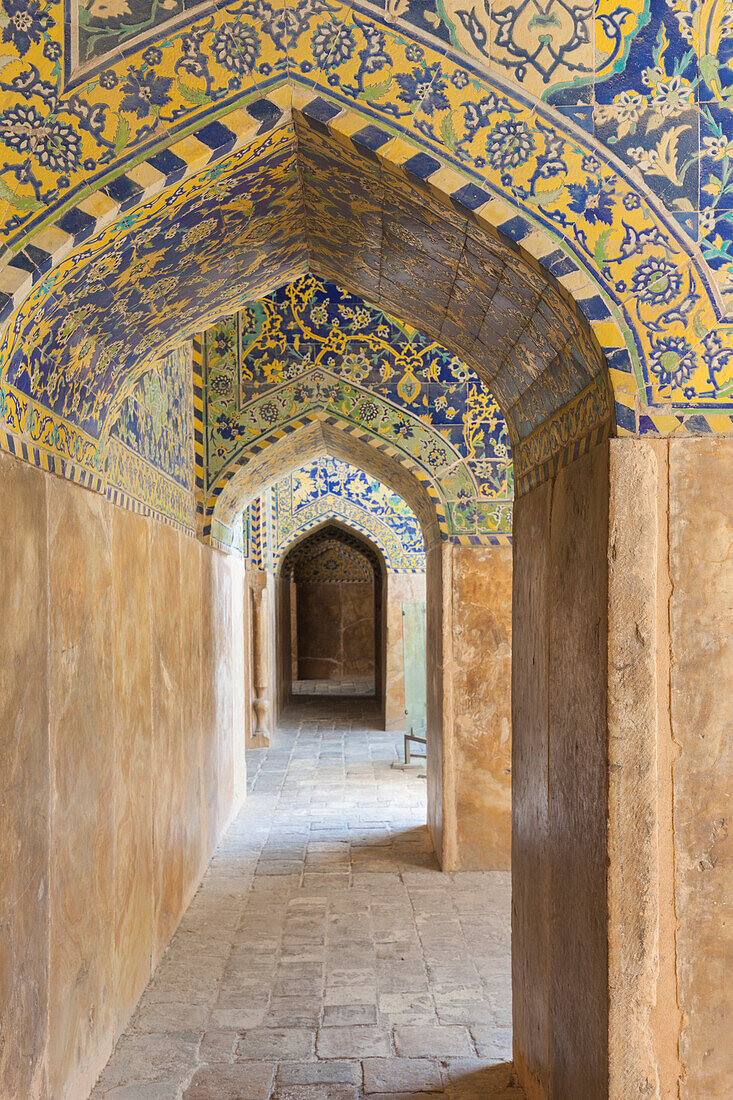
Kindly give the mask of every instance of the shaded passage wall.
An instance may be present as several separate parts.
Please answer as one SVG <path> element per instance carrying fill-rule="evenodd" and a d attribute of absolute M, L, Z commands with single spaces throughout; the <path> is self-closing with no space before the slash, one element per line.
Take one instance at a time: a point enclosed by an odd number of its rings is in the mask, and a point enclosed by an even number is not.
<path fill-rule="evenodd" d="M 608 512 L 608 447 L 603 445 L 564 469 L 553 479 L 514 502 L 514 552 L 513 765 L 513 972 L 515 1059 L 529 1100 L 541 1097 L 606 1097 L 607 1049 L 606 845 L 606 627 Z"/>
<path fill-rule="evenodd" d="M 341 681 L 356 678 L 366 678 L 375 676 L 375 586 L 373 582 L 340 581 L 324 583 L 303 581 L 296 581 L 297 663 L 299 680 L 323 679 Z"/>
<path fill-rule="evenodd" d="M 245 780 L 241 723 L 243 697 L 241 565 L 168 528 L 112 506 L 99 496 L 0 455 L 0 498 L 9 521 L 0 532 L 0 616 L 4 625 L 0 641 L 0 880 L 3 884 L 0 914 L 0 1097 L 76 1099 L 87 1094 L 190 899 L 216 843 L 241 798 Z"/>

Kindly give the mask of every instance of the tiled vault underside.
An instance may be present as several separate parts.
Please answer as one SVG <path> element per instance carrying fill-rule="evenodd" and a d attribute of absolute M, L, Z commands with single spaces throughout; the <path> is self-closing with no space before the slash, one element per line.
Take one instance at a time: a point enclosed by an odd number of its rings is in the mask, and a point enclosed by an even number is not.
<path fill-rule="evenodd" d="M 206 325 L 223 312 L 231 312 L 310 269 L 397 316 L 418 320 L 421 330 L 461 356 L 491 388 L 504 413 L 513 444 L 517 487 L 521 487 L 564 449 L 609 431 L 612 405 L 599 344 L 569 294 L 535 263 L 532 268 L 508 238 L 477 223 L 466 210 L 444 204 L 402 171 L 391 171 L 307 124 L 296 113 L 295 128 L 285 125 L 200 175 L 197 184 L 169 188 L 88 245 L 78 249 L 35 288 L 6 334 L 0 354 L 10 395 L 29 395 L 74 437 L 67 446 L 75 460 L 90 469 L 98 468 L 99 449 L 127 388 L 143 369 L 148 348 L 160 353 Z"/>

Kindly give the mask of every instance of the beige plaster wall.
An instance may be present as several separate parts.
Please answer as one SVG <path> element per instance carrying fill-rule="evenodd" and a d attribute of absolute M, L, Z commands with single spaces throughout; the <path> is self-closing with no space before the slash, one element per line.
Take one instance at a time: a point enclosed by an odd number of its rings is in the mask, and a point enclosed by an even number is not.
<path fill-rule="evenodd" d="M 427 783 L 427 822 L 436 855 L 442 860 L 444 834 L 444 712 L 445 698 L 443 669 L 444 645 L 443 590 L 450 592 L 449 560 L 444 560 L 450 549 L 448 544 L 437 542 L 426 548 L 426 623 L 427 675 L 427 763 L 426 767 Z M 444 578 L 444 568 L 448 568 L 447 587 Z"/>
<path fill-rule="evenodd" d="M 445 870 L 508 870 L 510 866 L 511 832 L 511 707 L 512 551 L 510 547 L 452 546 L 451 551 L 452 594 L 449 608 L 450 614 L 450 659 L 446 661 L 444 676 L 450 680 L 450 711 L 444 718 L 445 827 L 443 865 Z"/>
<path fill-rule="evenodd" d="M 386 603 L 386 674 L 385 729 L 390 730 L 405 730 L 404 664 L 402 625 L 402 603 L 425 601 L 426 595 L 426 585 L 425 574 L 399 574 L 389 573 L 386 577 L 387 594 Z"/>
<path fill-rule="evenodd" d="M 510 862 L 511 836 L 511 716 L 512 549 L 495 547 L 458 547 L 446 542 L 429 548 L 426 559 L 427 644 L 428 654 L 428 820 L 435 849 L 444 870 L 508 869 Z"/>
<path fill-rule="evenodd" d="M 49 754 L 48 661 L 48 545 L 46 537 L 45 480 L 29 467 L 0 455 L 0 499 L 11 522 L 0 524 L 0 620 L 4 625 L 0 634 L 0 918 L 0 1090 L 4 1100 L 21 1096 L 33 1100 L 48 1096 L 45 1068 L 46 1023 L 49 997 L 49 914 L 50 846 L 49 833 L 51 774 Z"/>
<path fill-rule="evenodd" d="M 682 1020 L 679 1049 L 682 1068 L 680 1096 L 685 1100 L 732 1096 L 733 1092 L 733 825 L 731 809 L 733 798 L 733 439 L 704 438 L 669 442 L 669 567 L 671 583 L 669 618 L 671 635 L 670 682 L 671 733 L 676 752 L 672 765 L 677 966 L 677 988 Z"/>
<path fill-rule="evenodd" d="M 89 1091 L 195 889 L 213 847 L 239 801 L 244 781 L 240 706 L 235 680 L 243 680 L 241 639 L 232 623 L 243 615 L 237 563 L 155 523 L 114 508 L 98 496 L 0 454 L 0 498 L 9 521 L 0 533 L 1 606 L 4 628 L 0 636 L 0 876 L 0 1096 L 5 1100 L 77 1100 Z"/>

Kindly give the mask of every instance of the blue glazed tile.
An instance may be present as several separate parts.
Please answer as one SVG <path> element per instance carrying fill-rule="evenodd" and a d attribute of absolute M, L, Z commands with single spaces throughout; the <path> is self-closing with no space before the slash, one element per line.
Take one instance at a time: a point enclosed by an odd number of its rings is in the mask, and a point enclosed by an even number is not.
<path fill-rule="evenodd" d="M 618 427 L 630 432 L 636 432 L 636 414 L 634 409 L 616 403 L 616 419 Z"/>
<path fill-rule="evenodd" d="M 594 296 L 590 298 L 579 300 L 578 304 L 586 318 L 590 321 L 599 321 L 609 319 L 611 315 L 608 308 L 603 300 L 600 296 Z"/>
<path fill-rule="evenodd" d="M 404 23 L 414 26 L 421 32 L 430 34 L 447 43 L 451 42 L 451 23 L 443 5 L 436 5 L 434 0 L 407 0 L 406 4 L 400 6 L 400 16 L 399 23 Z"/>
<path fill-rule="evenodd" d="M 681 34 L 680 24 L 665 0 L 650 0 L 647 23 L 633 37 L 625 64 L 619 59 L 617 64 L 623 65 L 622 70 L 595 84 L 595 104 L 612 104 L 615 96 L 628 97 L 635 93 L 651 101 L 654 93 L 662 103 L 670 93 L 674 95 L 678 85 L 675 81 L 680 80 L 696 89 L 699 75 L 696 56 Z M 662 70 L 663 80 L 651 81 L 644 74 L 657 67 Z M 628 42 L 628 31 L 619 39 L 619 45 L 625 47 Z M 655 93 L 649 91 L 654 82 Z"/>
<path fill-rule="evenodd" d="M 636 120 L 626 128 L 615 119 L 609 117 L 605 108 L 595 108 L 595 137 L 606 144 L 633 170 L 639 170 L 647 183 L 671 211 L 687 213 L 697 210 L 699 181 L 699 112 L 696 106 L 681 108 L 665 118 L 653 108 L 643 105 L 637 114 Z"/>
<path fill-rule="evenodd" d="M 584 83 L 579 76 L 578 82 L 552 90 L 543 96 L 547 103 L 572 118 L 571 111 L 582 111 L 593 103 L 593 82 L 585 78 Z"/>
<path fill-rule="evenodd" d="M 236 134 L 218 121 L 213 121 L 195 132 L 194 138 L 221 156 L 232 149 L 236 142 Z"/>
<path fill-rule="evenodd" d="M 361 151 L 365 151 L 369 154 L 373 154 L 390 141 L 392 136 L 389 132 L 374 125 L 369 125 L 351 135 L 351 140 Z"/>
<path fill-rule="evenodd" d="M 720 210 L 733 209 L 733 108 L 716 102 L 700 104 L 700 208 L 714 208 Z"/>
<path fill-rule="evenodd" d="M 489 200 L 489 195 L 480 188 L 469 182 L 451 195 L 451 199 L 459 208 L 463 207 L 471 211 L 475 211 L 485 204 Z"/>
<path fill-rule="evenodd" d="M 120 204 L 122 210 L 124 211 L 136 203 L 143 192 L 143 188 L 138 184 L 123 174 L 110 183 L 104 189 L 110 197 Z"/>
<path fill-rule="evenodd" d="M 578 265 L 565 253 L 560 248 L 540 259 L 541 264 L 557 278 L 561 276 L 570 274 L 579 271 Z"/>
<path fill-rule="evenodd" d="M 187 169 L 187 165 L 185 161 L 168 150 L 164 150 L 148 158 L 148 162 L 155 169 L 163 174 L 166 178 L 167 182 L 174 182 L 183 177 Z"/>
<path fill-rule="evenodd" d="M 268 99 L 264 97 L 247 105 L 247 113 L 254 119 L 260 123 L 259 133 L 264 134 L 268 132 L 276 125 L 282 115 L 282 110 Z"/>
<path fill-rule="evenodd" d="M 562 116 L 568 119 L 576 125 L 590 134 L 593 134 L 593 106 L 589 103 L 572 106 L 562 106 L 555 108 Z"/>
<path fill-rule="evenodd" d="M 516 243 L 518 243 L 532 232 L 532 227 L 530 223 L 518 215 L 501 224 L 497 227 L 499 231 Z"/>
<path fill-rule="evenodd" d="M 310 125 L 321 132 L 328 133 L 328 123 L 341 113 L 341 109 L 321 97 L 317 97 L 304 106 L 303 110 L 303 114 Z"/>
<path fill-rule="evenodd" d="M 617 371 L 621 371 L 625 373 L 631 374 L 633 370 L 633 364 L 630 354 L 626 348 L 618 348 L 606 354 L 609 367 Z"/>
<path fill-rule="evenodd" d="M 403 168 L 413 176 L 420 180 L 426 180 L 441 167 L 440 162 L 427 154 L 423 153 L 419 153 L 412 157 L 403 164 Z"/>
<path fill-rule="evenodd" d="M 75 243 L 79 243 L 94 230 L 96 223 L 96 219 L 79 208 L 74 207 L 69 210 L 59 219 L 57 224 L 65 232 L 74 237 Z"/>

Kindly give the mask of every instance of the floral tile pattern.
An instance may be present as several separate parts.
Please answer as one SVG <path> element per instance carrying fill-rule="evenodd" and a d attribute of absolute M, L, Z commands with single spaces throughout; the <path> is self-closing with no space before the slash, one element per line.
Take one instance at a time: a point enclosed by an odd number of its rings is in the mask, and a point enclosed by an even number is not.
<path fill-rule="evenodd" d="M 375 439 L 386 440 L 420 468 L 451 515 L 448 534 L 480 540 L 508 535 L 511 530 L 512 466 L 506 424 L 496 403 L 473 370 L 439 344 L 334 285 L 308 276 L 210 327 L 203 339 L 203 498 L 220 523 L 232 526 L 238 510 L 236 493 L 224 503 L 219 490 L 258 449 L 263 453 L 257 472 L 263 483 L 276 481 L 281 454 L 273 448 L 271 466 L 262 443 L 315 413 L 333 414 Z"/>
<path fill-rule="evenodd" d="M 407 503 L 397 494 L 373 477 L 346 462 L 330 457 L 322 457 L 277 482 L 272 491 L 274 527 L 274 564 L 277 568 L 284 552 L 299 536 L 328 519 L 337 519 L 369 536 L 382 551 L 388 571 L 398 573 L 425 572 L 424 542 L 418 519 Z"/>
<path fill-rule="evenodd" d="M 316 534 L 305 544 L 300 544 L 287 555 L 284 565 L 297 583 L 326 583 L 343 582 L 367 584 L 375 584 L 375 564 L 354 538 L 337 528 L 326 528 Z"/>
<path fill-rule="evenodd" d="M 116 420 L 110 430 L 104 454 L 104 468 L 108 497 L 117 503 L 155 517 L 190 532 L 194 531 L 193 436 L 192 382 L 190 344 L 172 352 L 144 373 L 121 404 Z"/>
<path fill-rule="evenodd" d="M 308 0 L 290 7 L 266 0 L 194 4 L 83 0 L 0 0 L 0 437 L 33 448 L 86 478 L 104 479 L 104 455 L 116 413 L 141 376 L 195 330 L 311 269 L 326 280 L 341 281 L 348 258 L 350 287 L 389 313 L 413 318 L 479 372 L 504 410 L 519 486 L 550 461 L 558 434 L 566 449 L 613 425 L 624 432 L 730 430 L 733 404 L 733 94 L 733 8 L 730 0 L 631 0 L 621 8 L 600 0 L 593 10 L 566 0 L 516 2 L 389 0 L 384 8 L 335 0 Z M 453 446 L 456 429 L 435 411 L 434 425 Z M 521 345 L 507 334 L 532 309 Z M 490 467 L 482 485 L 499 485 Z"/>

